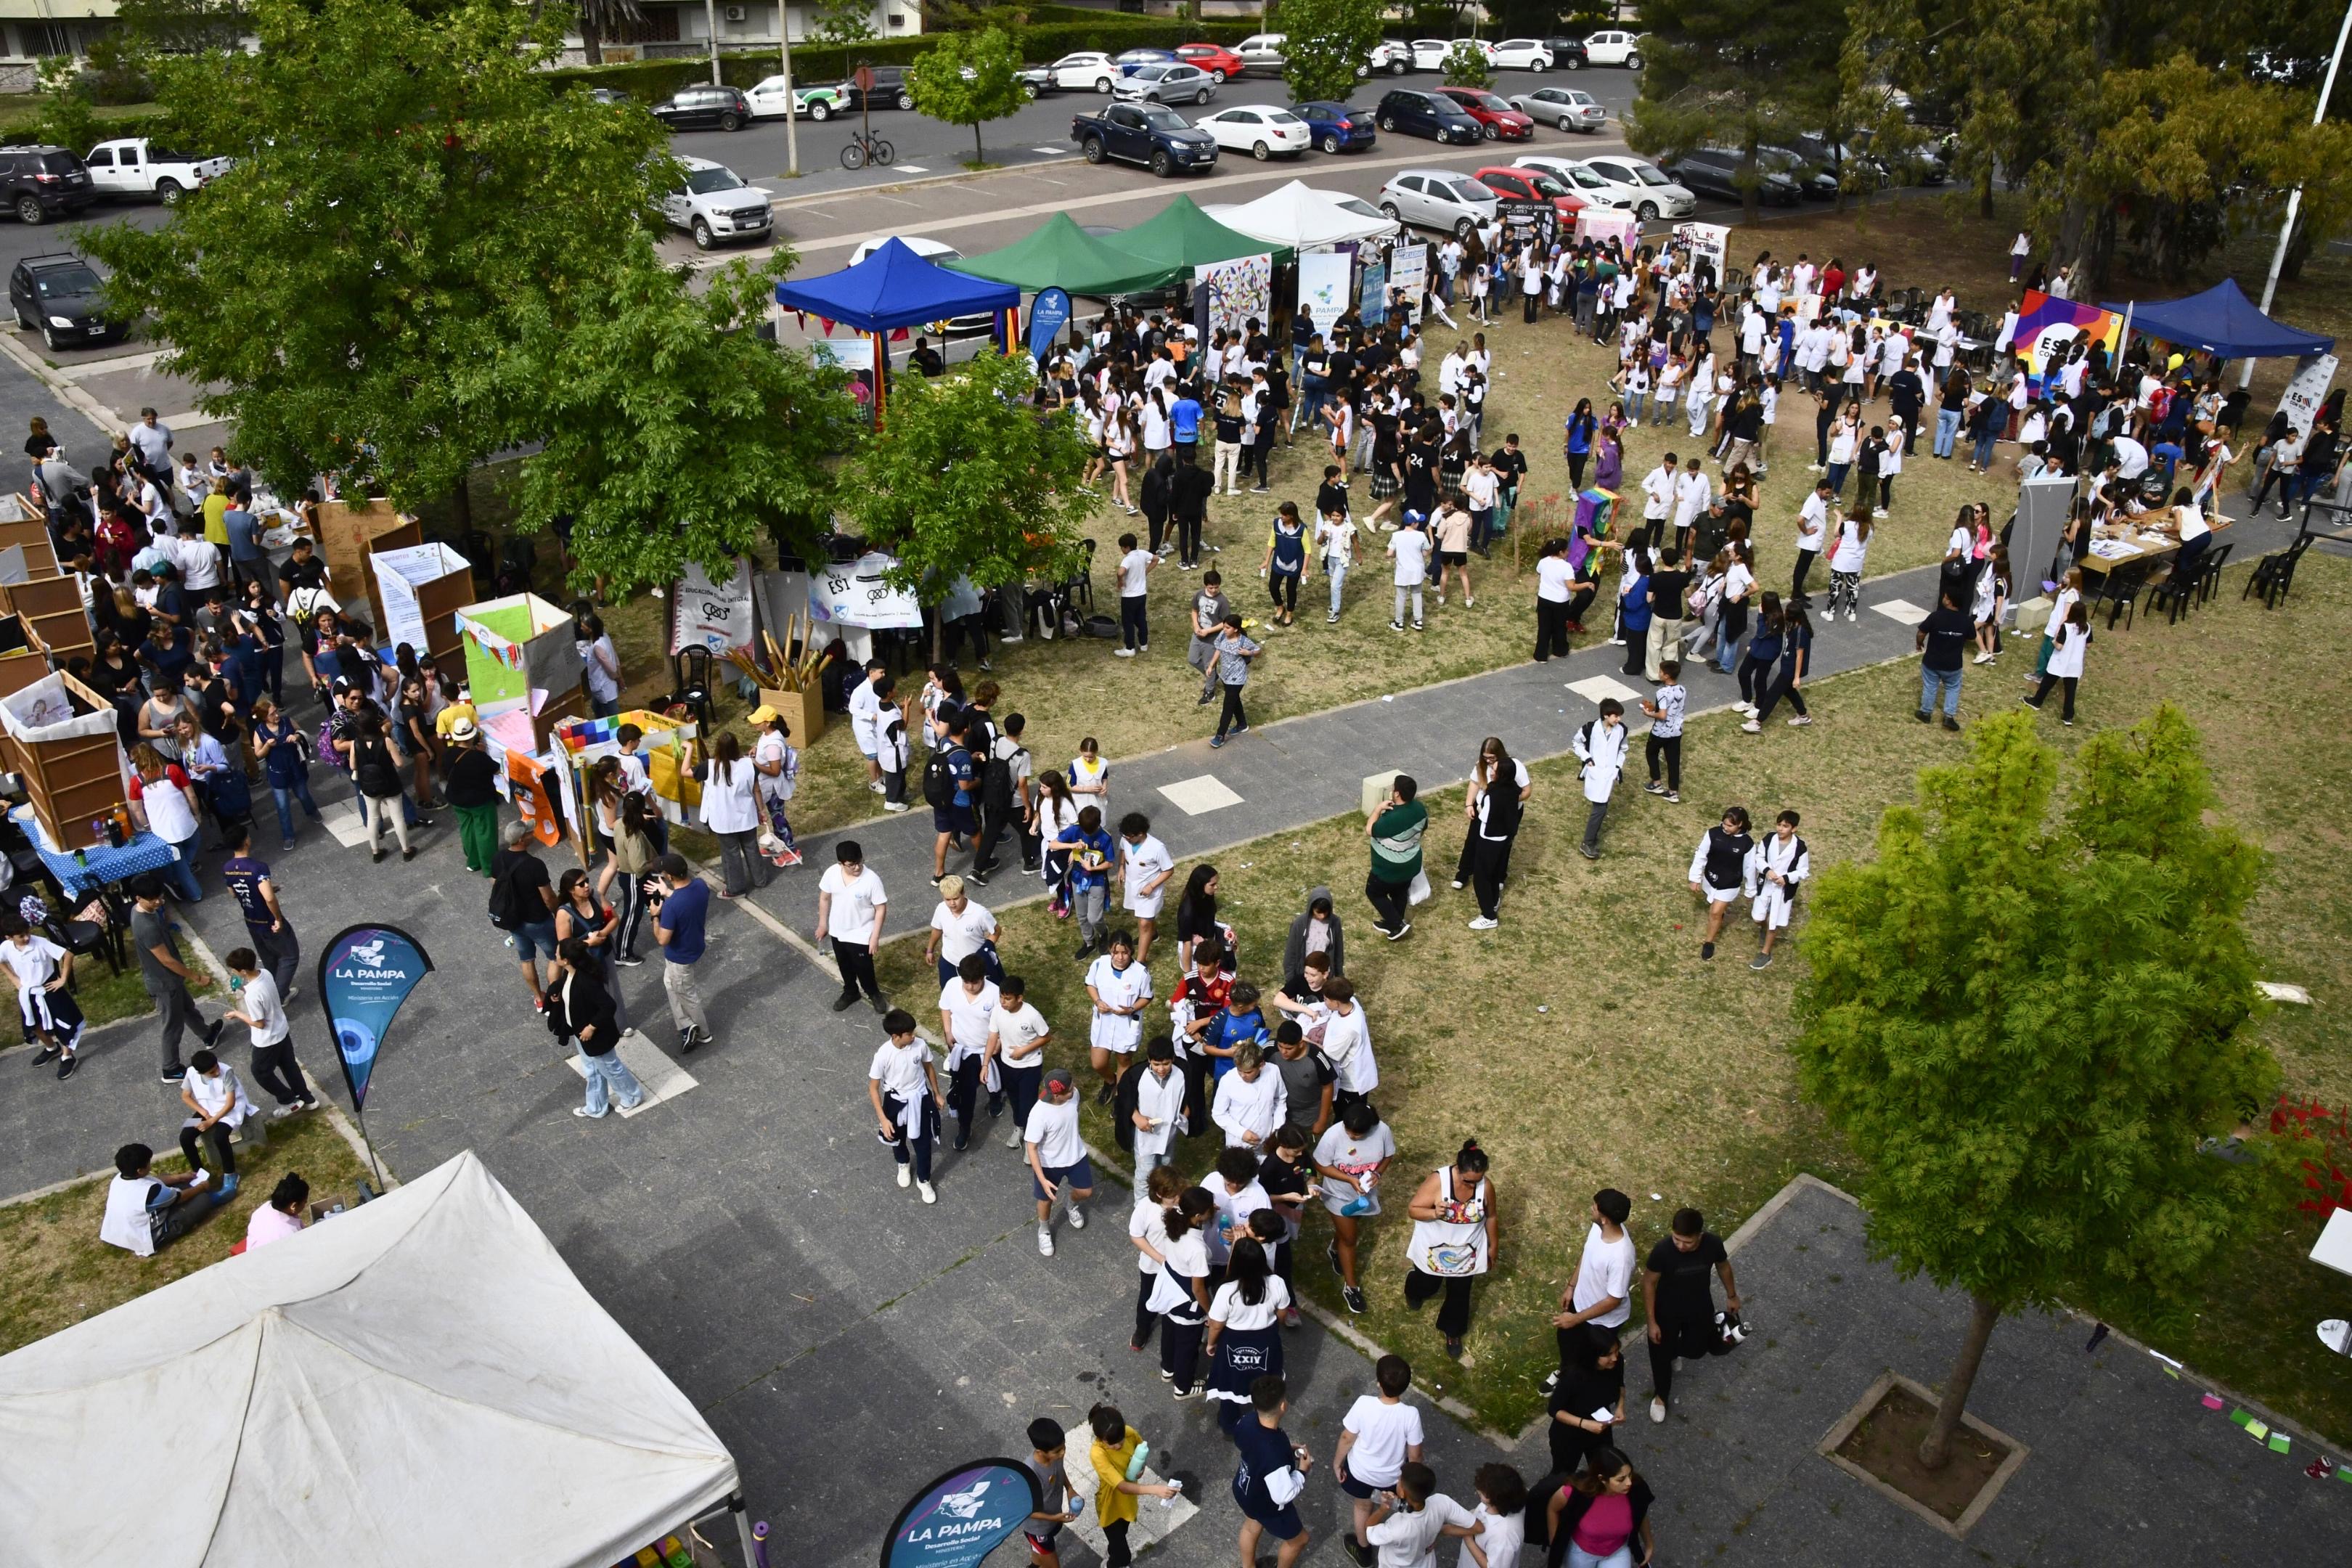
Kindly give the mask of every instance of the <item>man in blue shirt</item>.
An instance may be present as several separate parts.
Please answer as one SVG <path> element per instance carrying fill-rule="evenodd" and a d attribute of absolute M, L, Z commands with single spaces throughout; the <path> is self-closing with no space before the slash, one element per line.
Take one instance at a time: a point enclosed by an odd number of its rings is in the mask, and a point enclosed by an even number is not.
<path fill-rule="evenodd" d="M 712 1040 L 694 968 L 705 952 L 705 929 L 710 897 L 709 887 L 694 875 L 682 855 L 670 851 L 656 861 L 655 934 L 665 958 L 663 984 L 681 1040 L 681 1054 L 688 1054 Z"/>
<path fill-rule="evenodd" d="M 962 835 L 977 835 L 979 827 L 974 765 L 970 749 L 971 722 L 967 711 L 961 710 L 950 721 L 948 749 L 943 757 L 951 792 L 946 804 L 932 805 L 932 815 L 936 832 L 934 867 L 930 885 L 938 887 L 945 875 L 946 857 L 951 843 L 961 849 Z"/>
<path fill-rule="evenodd" d="M 248 931 L 250 943 L 276 984 L 281 1003 L 289 1005 L 296 996 L 299 947 L 297 933 L 283 912 L 269 866 L 252 854 L 250 821 L 240 821 L 224 826 L 224 837 L 230 855 L 221 868 L 222 878 L 237 902 Z"/>
<path fill-rule="evenodd" d="M 1190 381 L 1180 384 L 1177 396 L 1170 410 L 1171 435 L 1180 462 L 1190 464 L 1195 462 L 1202 409 L 1192 390 L 1192 384 Z"/>
<path fill-rule="evenodd" d="M 1068 902 L 1078 922 L 1083 939 L 1076 955 L 1079 960 L 1089 956 L 1100 940 L 1114 850 L 1111 836 L 1102 826 L 1099 808 L 1090 805 L 1081 808 L 1076 823 L 1060 831 L 1055 843 L 1071 847 L 1067 888 Z"/>
<path fill-rule="evenodd" d="M 223 517 L 228 535 L 231 567 L 241 598 L 244 583 L 260 583 L 267 595 L 275 587 L 273 569 L 261 538 L 262 524 L 255 513 L 233 503 Z"/>

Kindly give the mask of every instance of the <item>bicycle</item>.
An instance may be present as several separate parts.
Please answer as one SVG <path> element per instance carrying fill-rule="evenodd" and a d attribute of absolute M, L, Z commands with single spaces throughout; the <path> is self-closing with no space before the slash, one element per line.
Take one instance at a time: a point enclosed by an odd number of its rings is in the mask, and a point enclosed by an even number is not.
<path fill-rule="evenodd" d="M 841 152 L 840 162 L 845 170 L 855 171 L 869 165 L 887 166 L 896 163 L 895 150 L 888 142 L 869 132 L 862 132 L 855 135 Z"/>

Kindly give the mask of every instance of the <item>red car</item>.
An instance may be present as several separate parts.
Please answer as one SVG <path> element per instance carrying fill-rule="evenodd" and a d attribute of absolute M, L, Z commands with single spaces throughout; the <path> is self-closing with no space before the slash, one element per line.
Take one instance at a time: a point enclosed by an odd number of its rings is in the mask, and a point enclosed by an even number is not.
<path fill-rule="evenodd" d="M 1585 199 L 1551 175 L 1536 169 L 1516 166 L 1491 166 L 1476 170 L 1475 177 L 1505 200 L 1550 200 L 1563 217 L 1571 217 L 1587 205 Z"/>
<path fill-rule="evenodd" d="M 1482 127 L 1487 141 L 1530 141 L 1534 126 L 1532 117 L 1513 108 L 1500 97 L 1480 89 L 1447 87 L 1437 89 Z"/>
<path fill-rule="evenodd" d="M 1238 79 L 1244 75 L 1244 62 L 1242 57 L 1223 46 L 1209 43 L 1192 43 L 1179 46 L 1174 52 L 1178 58 L 1208 73 L 1221 84 L 1229 79 Z"/>

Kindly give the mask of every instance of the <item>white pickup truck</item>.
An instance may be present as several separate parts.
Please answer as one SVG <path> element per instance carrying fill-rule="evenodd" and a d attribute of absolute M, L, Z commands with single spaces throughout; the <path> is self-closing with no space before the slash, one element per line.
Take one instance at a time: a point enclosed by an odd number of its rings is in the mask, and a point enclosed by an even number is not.
<path fill-rule="evenodd" d="M 227 158 L 194 156 L 159 150 L 145 138 L 130 138 L 100 142 L 84 158 L 94 191 L 102 197 L 152 196 L 167 206 L 175 205 L 182 195 L 220 176 L 230 166 Z"/>

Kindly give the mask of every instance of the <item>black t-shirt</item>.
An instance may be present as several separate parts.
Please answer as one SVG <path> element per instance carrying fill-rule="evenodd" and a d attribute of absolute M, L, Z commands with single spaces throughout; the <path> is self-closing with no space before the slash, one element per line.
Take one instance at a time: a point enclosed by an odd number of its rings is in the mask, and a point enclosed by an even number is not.
<path fill-rule="evenodd" d="M 1905 368 L 1888 381 L 1889 396 L 1893 409 L 1898 416 L 1917 413 L 1924 400 L 1925 391 L 1917 374 Z"/>
<path fill-rule="evenodd" d="M 291 557 L 278 567 L 278 574 L 287 592 L 300 588 L 320 588 L 326 585 L 328 578 L 327 565 L 314 554 L 309 561 Z"/>
<path fill-rule="evenodd" d="M 1434 470 L 1437 456 L 1437 446 L 1430 441 L 1414 441 L 1405 450 L 1403 482 L 1409 496 L 1422 499 L 1415 510 L 1428 510 L 1427 501 L 1435 496 Z"/>
<path fill-rule="evenodd" d="M 1957 671 L 1961 668 L 1963 651 L 1975 638 L 1974 622 L 1968 612 L 1940 605 L 1920 624 L 1926 638 L 1921 658 L 1925 668 L 1941 671 Z"/>
<path fill-rule="evenodd" d="M 453 806 L 472 807 L 494 805 L 499 799 L 494 785 L 499 765 L 479 745 L 459 748 L 448 763 L 447 795 Z"/>
<path fill-rule="evenodd" d="M 1651 1251 L 1644 1266 L 1647 1271 L 1657 1274 L 1655 1321 L 1664 1325 L 1711 1321 L 1716 1310 L 1709 1278 L 1710 1270 L 1728 1258 L 1721 1240 L 1711 1232 L 1703 1234 L 1696 1247 L 1686 1252 L 1677 1247 L 1671 1237 L 1661 1239 Z"/>
<path fill-rule="evenodd" d="M 1491 461 L 1505 489 L 1515 489 L 1528 470 L 1528 464 L 1524 452 L 1506 447 L 1498 449 L 1492 455 Z"/>
<path fill-rule="evenodd" d="M 1333 512 L 1346 513 L 1349 510 L 1348 488 L 1344 482 L 1325 481 L 1318 488 L 1316 506 L 1318 515 L 1327 515 Z"/>
<path fill-rule="evenodd" d="M 1686 614 L 1686 602 L 1691 578 L 1689 572 L 1678 569 L 1659 569 L 1651 574 L 1649 589 L 1654 613 L 1670 619 L 1683 619 Z"/>
<path fill-rule="evenodd" d="M 1259 1181 L 1270 1197 L 1284 1195 L 1305 1196 L 1310 1190 L 1308 1169 L 1304 1162 L 1295 1164 L 1281 1159 L 1278 1154 L 1269 1153 L 1260 1162 Z M 1277 1207 L 1277 1212 L 1291 1213 Z"/>

